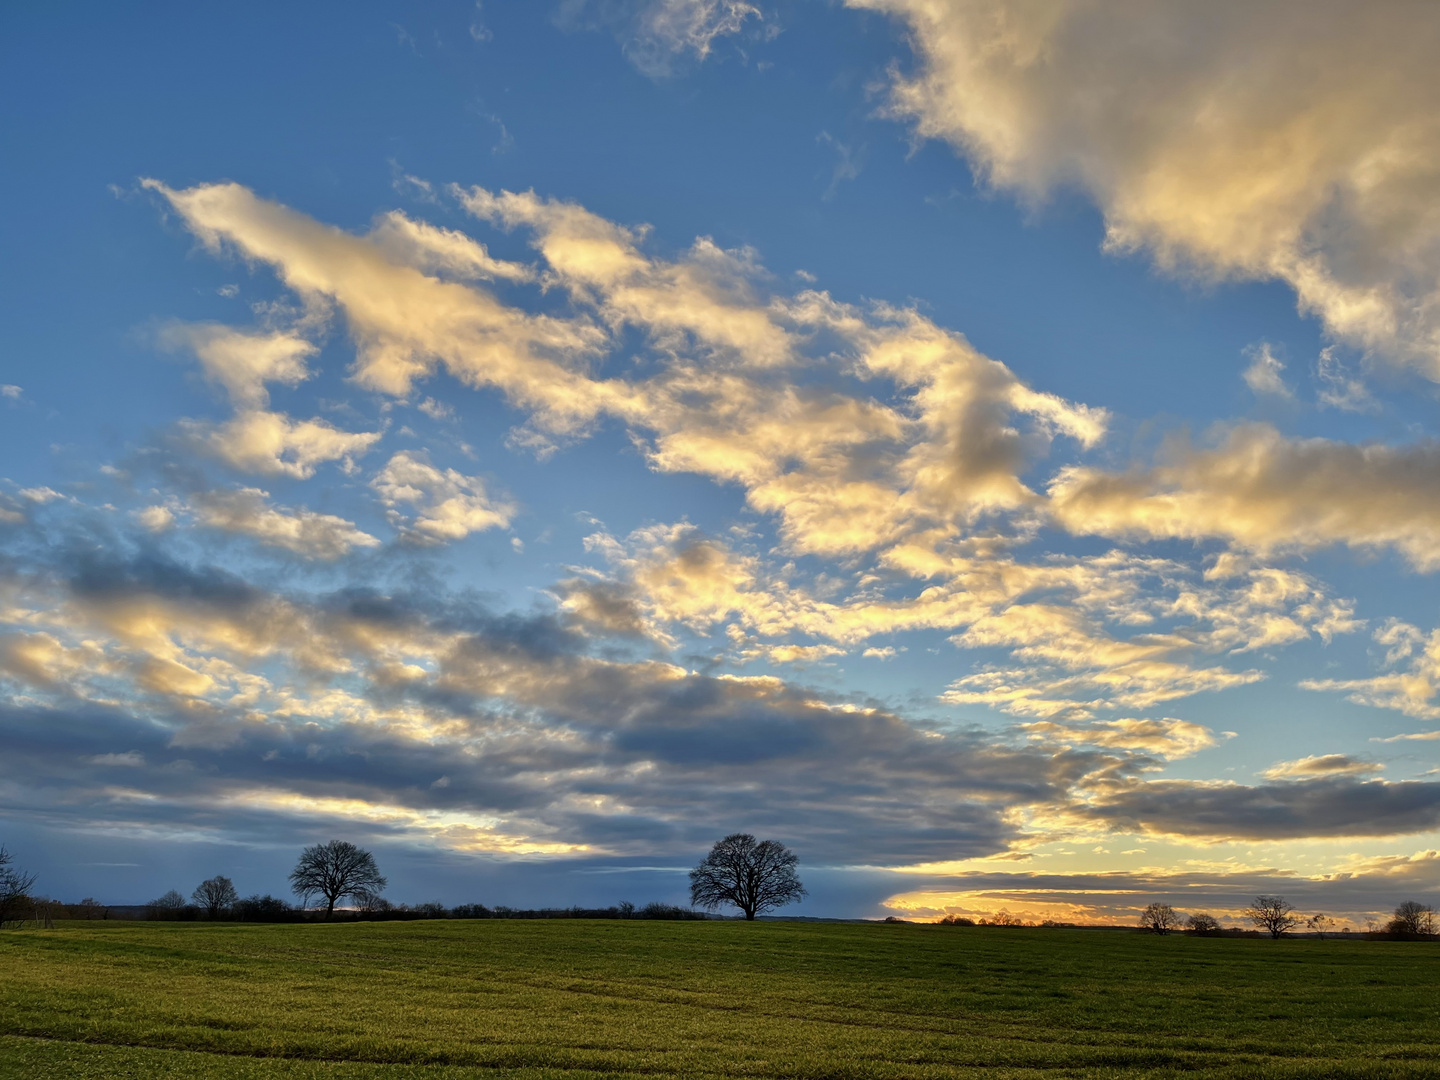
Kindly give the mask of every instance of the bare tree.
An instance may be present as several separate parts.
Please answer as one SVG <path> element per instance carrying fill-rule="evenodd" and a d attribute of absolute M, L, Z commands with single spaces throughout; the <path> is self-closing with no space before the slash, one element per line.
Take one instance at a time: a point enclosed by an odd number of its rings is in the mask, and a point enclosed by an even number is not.
<path fill-rule="evenodd" d="M 25 909 L 31 906 L 29 893 L 36 881 L 36 875 L 25 872 L 14 864 L 13 858 L 4 847 L 0 845 L 0 928 L 10 922 L 23 922 Z"/>
<path fill-rule="evenodd" d="M 1151 903 L 1141 913 L 1139 922 L 1140 928 L 1164 936 L 1181 925 L 1181 918 L 1169 904 Z"/>
<path fill-rule="evenodd" d="M 305 848 L 289 878 L 293 891 L 307 903 L 310 896 L 318 894 L 326 900 L 326 919 L 330 919 L 337 901 L 347 897 L 355 900 L 363 906 L 372 901 L 386 887 L 387 881 L 379 872 L 372 854 L 347 841 L 334 840 Z"/>
<path fill-rule="evenodd" d="M 156 920 L 175 920 L 180 919 L 186 907 L 185 897 L 176 890 L 172 889 L 161 896 L 150 901 L 147 905 L 147 919 Z"/>
<path fill-rule="evenodd" d="M 798 900 L 808 894 L 794 871 L 799 859 L 783 845 L 773 840 L 757 842 L 754 836 L 746 833 L 736 833 L 716 842 L 705 858 L 689 873 L 692 905 L 712 910 L 725 903 L 740 908 L 748 921 L 764 912 Z"/>
<path fill-rule="evenodd" d="M 208 918 L 212 920 L 218 919 L 223 912 L 229 910 L 239 899 L 237 891 L 229 878 L 222 875 L 218 875 L 202 882 L 192 893 L 192 901 L 205 911 Z"/>
<path fill-rule="evenodd" d="M 1436 931 L 1435 911 L 1429 906 L 1415 901 L 1406 901 L 1397 906 L 1393 917 L 1385 928 L 1388 933 L 1410 936 L 1423 937 L 1435 936 Z"/>
<path fill-rule="evenodd" d="M 1201 913 L 1189 915 L 1184 926 L 1188 932 L 1202 936 L 1212 936 L 1218 934 L 1221 928 L 1219 922 L 1212 915 Z"/>
<path fill-rule="evenodd" d="M 1244 913 L 1258 928 L 1268 931 L 1272 937 L 1278 939 L 1301 922 L 1300 918 L 1293 914 L 1296 908 L 1282 897 L 1261 895 L 1256 897 L 1251 906 Z"/>
<path fill-rule="evenodd" d="M 1316 934 L 1318 938 L 1323 939 L 1327 931 L 1331 930 L 1335 923 L 1334 919 L 1322 913 L 1317 913 L 1306 920 L 1306 926 Z"/>

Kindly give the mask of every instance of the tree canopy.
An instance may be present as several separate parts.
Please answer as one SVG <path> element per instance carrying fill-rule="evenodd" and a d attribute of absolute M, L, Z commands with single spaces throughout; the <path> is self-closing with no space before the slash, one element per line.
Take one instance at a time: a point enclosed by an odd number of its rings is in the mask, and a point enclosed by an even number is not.
<path fill-rule="evenodd" d="M 1181 925 L 1180 917 L 1169 904 L 1151 903 L 1141 913 L 1139 923 L 1140 927 L 1151 932 L 1163 935 L 1167 934 Z"/>
<path fill-rule="evenodd" d="M 326 919 L 330 918 L 337 902 L 347 897 L 363 903 L 382 892 L 388 882 L 380 873 L 372 854 L 347 841 L 334 840 L 305 848 L 289 878 L 293 891 L 305 901 L 317 894 L 326 899 Z"/>
<path fill-rule="evenodd" d="M 1301 919 L 1294 914 L 1295 907 L 1282 897 L 1261 895 L 1256 897 L 1251 906 L 1247 908 L 1245 914 L 1258 928 L 1268 931 L 1273 938 L 1279 938 L 1300 923 Z"/>
<path fill-rule="evenodd" d="M 808 894 L 796 874 L 797 856 L 775 840 L 758 841 L 749 833 L 734 833 L 715 843 L 711 850 L 690 874 L 692 905 L 712 910 L 726 903 L 738 907 L 749 921 L 759 914 L 798 900 Z"/>
<path fill-rule="evenodd" d="M 233 907 L 238 899 L 238 894 L 230 879 L 222 874 L 202 882 L 192 893 L 192 900 L 196 905 L 205 910 L 207 917 L 213 920 L 219 918 L 221 913 Z"/>

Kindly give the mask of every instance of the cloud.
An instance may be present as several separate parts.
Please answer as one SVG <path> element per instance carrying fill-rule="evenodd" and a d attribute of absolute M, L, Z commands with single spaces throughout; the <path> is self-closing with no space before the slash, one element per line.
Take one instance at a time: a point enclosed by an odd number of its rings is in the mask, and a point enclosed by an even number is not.
<path fill-rule="evenodd" d="M 598 532 L 586 543 L 611 569 L 565 582 L 563 604 L 578 614 L 593 605 L 617 624 L 667 644 L 677 626 L 706 635 L 721 627 L 738 647 L 759 637 L 795 644 L 798 637 L 850 646 L 876 635 L 919 629 L 952 629 L 951 643 L 963 649 L 1006 649 L 1011 662 L 985 665 L 952 683 L 941 699 L 952 704 L 982 704 L 1018 715 L 1076 719 L 1110 708 L 1147 709 L 1175 698 L 1252 683 L 1264 675 L 1254 668 L 1237 671 L 1208 659 L 1223 653 L 1234 657 L 1315 637 L 1326 640 L 1359 627 L 1348 602 L 1332 599 L 1312 578 L 1265 566 L 1230 567 L 1225 574 L 1202 574 L 1175 562 L 1113 552 L 1086 558 L 1058 557 L 1030 564 L 993 551 L 953 558 L 934 573 L 945 578 L 915 597 L 895 597 L 858 590 L 824 598 L 750 555 L 682 523 L 638 530 L 622 541 Z"/>
<path fill-rule="evenodd" d="M 354 458 L 363 454 L 382 437 L 380 432 L 345 432 L 320 419 L 296 421 L 282 413 L 260 410 L 241 412 L 230 420 L 219 424 L 192 420 L 181 421 L 180 430 L 190 445 L 241 472 L 304 479 L 313 476 L 318 466 L 337 460 L 350 469 Z"/>
<path fill-rule="evenodd" d="M 1368 776 L 1382 770 L 1384 766 L 1344 754 L 1309 755 L 1296 760 L 1280 762 L 1261 773 L 1265 778 L 1275 780 L 1303 780 L 1342 776 Z"/>
<path fill-rule="evenodd" d="M 1358 445 L 1317 438 L 1289 439 L 1267 424 L 1247 424 L 1231 429 L 1217 448 L 1207 450 L 1181 444 L 1172 447 L 1169 462 L 1123 475 L 1077 465 L 1061 470 L 1049 488 L 1049 511 L 1070 532 L 1141 538 L 1225 539 L 1243 548 L 1263 553 L 1304 550 L 1338 543 L 1361 549 L 1395 548 L 1422 572 L 1440 568 L 1440 446 L 1428 441 L 1397 447 L 1376 443 Z"/>
<path fill-rule="evenodd" d="M 742 0 L 604 0 L 591 4 L 584 0 L 564 0 L 557 19 L 563 27 L 584 24 L 587 8 L 599 23 L 611 26 L 619 37 L 625 56 L 642 74 L 658 79 L 674 75 L 685 60 L 704 61 L 709 55 L 717 39 L 738 34 L 745 29 L 747 20 L 765 21 L 760 8 Z"/>
<path fill-rule="evenodd" d="M 20 386 L 12 384 L 4 384 L 0 386 L 0 395 L 13 401 L 18 400 L 23 396 L 23 390 Z"/>
<path fill-rule="evenodd" d="M 1281 0 L 1218 6 L 1167 0 L 1138 7 L 1075 2 L 1018 5 L 996 0 L 847 0 L 849 6 L 887 12 L 904 23 L 919 61 L 915 73 L 894 75 L 889 109 L 914 123 L 918 135 L 949 141 L 985 181 L 1034 201 L 1063 184 L 1079 186 L 1100 205 L 1111 250 L 1148 250 L 1163 267 L 1189 267 L 1210 276 L 1283 280 L 1335 338 L 1440 379 L 1440 140 L 1440 78 L 1431 59 L 1440 43 L 1440 18 L 1401 0 L 1356 5 L 1337 0 L 1301 6 Z"/>
<path fill-rule="evenodd" d="M 1122 781 L 1096 794 L 1079 814 L 1104 821 L 1117 831 L 1214 840 L 1226 839 L 1275 840 L 1309 837 L 1383 837 L 1431 831 L 1440 826 L 1440 782 L 1360 780 L 1342 771 L 1316 775 L 1305 774 L 1306 779 L 1247 786 L 1228 782 L 1177 780 Z"/>
<path fill-rule="evenodd" d="M 173 511 L 170 507 L 162 505 L 153 505 L 132 511 L 132 516 L 145 528 L 151 532 L 157 533 L 165 531 L 174 525 L 176 519 Z"/>
<path fill-rule="evenodd" d="M 1242 378 L 1255 394 L 1267 394 L 1288 398 L 1293 396 L 1292 392 L 1280 376 L 1285 366 L 1273 353 L 1268 343 L 1263 343 L 1246 351 L 1252 362 L 1243 373 Z"/>
<path fill-rule="evenodd" d="M 1260 681 L 1264 674 L 1254 669 L 1237 672 L 1219 667 L 1196 667 L 1186 661 L 1196 651 L 1196 642 L 1182 634 L 1144 634 L 1118 641 L 1091 624 L 1082 613 L 1050 604 L 1016 605 L 977 621 L 955 638 L 955 644 L 971 648 L 995 646 L 1010 647 L 1017 658 L 1031 662 L 1024 666 L 984 670 L 954 681 L 941 697 L 952 704 L 988 704 L 1014 714 L 1027 716 L 1084 718 L 1103 707 L 1146 708 L 1200 692 L 1212 692 Z"/>
<path fill-rule="evenodd" d="M 311 375 L 305 361 L 318 351 L 308 340 L 290 332 L 248 333 L 218 324 L 171 324 L 160 333 L 161 342 L 171 347 L 187 347 L 197 356 L 207 377 L 225 388 L 232 403 L 241 411 L 258 411 L 268 405 L 269 399 L 266 383 L 273 382 L 294 386 Z"/>
<path fill-rule="evenodd" d="M 572 432 L 610 407 L 623 412 L 623 393 L 613 384 L 592 381 L 568 366 L 591 355 L 604 339 L 598 331 L 582 322 L 528 314 L 505 306 L 484 290 L 428 276 L 414 267 L 392 261 L 380 244 L 318 223 L 283 206 L 262 200 L 238 184 L 211 184 L 177 192 L 152 179 L 144 184 L 161 195 L 206 246 L 217 252 L 230 244 L 247 259 L 272 265 L 285 283 L 313 305 L 334 302 L 342 309 L 357 347 L 354 377 L 363 387 L 398 396 L 408 395 L 412 384 L 443 362 L 455 377 L 473 386 L 496 386 L 521 406 L 536 411 L 535 421 L 551 432 Z"/>
<path fill-rule="evenodd" d="M 1088 725 L 1067 725 L 1045 720 L 1018 725 L 1031 739 L 1059 743 L 1074 743 L 1141 751 L 1169 759 L 1185 757 L 1215 745 L 1216 741 L 1213 731 L 1201 725 L 1173 718 L 1147 719 L 1122 718 Z"/>
<path fill-rule="evenodd" d="M 21 497 L 32 503 L 39 505 L 44 505 L 54 502 L 65 502 L 74 500 L 47 486 L 39 486 L 20 489 L 18 493 Z"/>
<path fill-rule="evenodd" d="M 1440 630 L 1431 631 L 1428 635 L 1413 625 L 1391 618 L 1372 634 L 1378 643 L 1387 647 L 1382 667 L 1389 669 L 1378 675 L 1359 679 L 1306 679 L 1299 684 L 1302 688 L 1315 691 L 1344 693 L 1348 700 L 1358 704 L 1395 710 L 1409 716 L 1428 719 L 1440 719 L 1440 707 L 1433 702 L 1440 691 Z M 1400 738 L 1430 738 L 1428 734 Z"/>
<path fill-rule="evenodd" d="M 160 340 L 169 347 L 187 347 L 197 355 L 208 378 L 224 387 L 237 413 L 231 420 L 219 424 L 194 420 L 181 420 L 180 429 L 191 445 L 242 472 L 309 478 L 321 463 L 338 460 L 348 465 L 381 437 L 380 433 L 346 433 L 319 419 L 296 421 L 283 413 L 268 411 L 269 393 L 265 384 L 275 382 L 293 386 L 310 376 L 305 360 L 316 352 L 314 344 L 292 332 L 249 333 L 219 324 L 172 324 L 161 331 Z"/>
<path fill-rule="evenodd" d="M 492 280 L 533 281 L 536 276 L 532 267 L 492 258 L 484 246 L 462 233 L 413 220 L 398 210 L 379 215 L 369 237 L 394 263 L 412 266 L 423 272 L 463 280 Z"/>
<path fill-rule="evenodd" d="M 480 478 L 463 475 L 454 469 L 438 470 L 419 454 L 403 451 L 394 455 L 370 483 L 385 505 L 391 508 L 394 518 L 407 537 L 423 542 L 440 543 L 462 539 L 471 533 L 497 527 L 507 527 L 516 511 L 514 504 L 490 498 Z M 397 508 L 403 505 L 416 507 L 414 519 L 407 519 Z"/>
<path fill-rule="evenodd" d="M 307 558 L 330 560 L 341 557 L 357 547 L 372 547 L 380 545 L 379 539 L 358 529 L 353 522 L 337 516 L 319 513 L 305 508 L 276 507 L 268 504 L 269 492 L 247 487 L 238 489 L 210 491 L 193 497 L 192 502 L 196 522 L 202 526 L 252 538 L 264 544 L 285 549 Z"/>
<path fill-rule="evenodd" d="M 577 299 L 597 304 L 604 320 L 612 325 L 628 323 L 649 331 L 662 348 L 681 349 L 688 341 L 753 363 L 774 364 L 789 358 L 792 341 L 769 310 L 757 302 L 747 279 L 755 272 L 753 251 L 726 252 L 707 238 L 698 239 L 684 259 L 672 263 L 649 258 L 639 251 L 637 232 L 609 222 L 573 203 L 542 199 L 532 192 L 495 194 L 477 186 L 467 190 L 454 186 L 452 191 L 467 211 L 478 218 L 512 228 L 523 225 L 535 231 L 535 245 L 555 275 Z"/>
<path fill-rule="evenodd" d="M 144 756 L 138 752 L 130 751 L 130 752 L 93 755 L 86 759 L 90 764 L 113 767 L 142 767 L 145 763 Z"/>
<path fill-rule="evenodd" d="M 1363 382 L 1348 372 L 1332 346 L 1321 350 L 1317 363 L 1316 374 L 1321 386 L 1317 397 L 1321 405 L 1353 412 L 1373 412 L 1378 410 L 1379 406 Z"/>

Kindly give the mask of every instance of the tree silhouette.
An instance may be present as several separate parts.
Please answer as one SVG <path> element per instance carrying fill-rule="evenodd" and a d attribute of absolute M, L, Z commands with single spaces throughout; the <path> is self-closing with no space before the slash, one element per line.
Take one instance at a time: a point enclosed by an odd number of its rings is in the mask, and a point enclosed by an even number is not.
<path fill-rule="evenodd" d="M 691 904 L 711 911 L 725 903 L 739 908 L 749 921 L 759 914 L 798 900 L 808 894 L 794 872 L 799 859 L 783 845 L 773 840 L 757 842 L 754 836 L 747 833 L 736 833 L 716 842 L 705 858 L 690 872 Z"/>
<path fill-rule="evenodd" d="M 1203 936 L 1211 936 L 1220 932 L 1220 924 L 1213 916 L 1203 913 L 1191 914 L 1186 921 L 1185 928 L 1191 933 Z"/>
<path fill-rule="evenodd" d="M 334 840 L 305 848 L 289 878 L 293 891 L 307 903 L 310 896 L 318 894 L 326 899 L 326 920 L 330 918 L 338 900 L 349 897 L 363 904 L 380 893 L 388 882 L 380 874 L 372 854 L 349 842 Z"/>
<path fill-rule="evenodd" d="M 15 921 L 17 915 L 30 900 L 29 893 L 36 880 L 36 875 L 24 872 L 14 864 L 13 858 L 4 847 L 0 845 L 0 927 L 10 921 Z"/>
<path fill-rule="evenodd" d="M 1435 910 L 1428 906 L 1415 901 L 1405 901 L 1395 908 L 1393 917 L 1385 928 L 1389 933 L 1409 936 L 1426 937 L 1434 936 L 1436 932 Z"/>
<path fill-rule="evenodd" d="M 238 894 L 231 880 L 221 874 L 202 882 L 192 893 L 192 899 L 196 905 L 204 909 L 211 920 L 218 919 L 223 911 L 230 909 L 238 901 Z"/>
<path fill-rule="evenodd" d="M 1251 906 L 1244 913 L 1258 928 L 1268 931 L 1273 938 L 1279 938 L 1300 923 L 1300 918 L 1294 915 L 1295 908 L 1282 897 L 1261 895 L 1256 897 Z"/>
<path fill-rule="evenodd" d="M 1155 903 L 1151 903 L 1140 913 L 1139 926 L 1145 930 L 1164 936 L 1181 925 L 1181 919 L 1170 905 Z"/>
<path fill-rule="evenodd" d="M 186 904 L 185 898 L 176 890 L 172 889 L 161 896 L 150 901 L 147 905 L 147 918 L 154 920 L 172 920 L 179 919 L 185 910 Z"/>

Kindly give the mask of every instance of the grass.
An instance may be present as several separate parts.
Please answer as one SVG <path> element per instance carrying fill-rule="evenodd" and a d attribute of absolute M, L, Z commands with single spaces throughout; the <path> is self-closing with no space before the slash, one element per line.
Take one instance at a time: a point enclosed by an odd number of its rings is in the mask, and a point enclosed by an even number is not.
<path fill-rule="evenodd" d="M 319 925 L 80 923 L 0 934 L 0 1076 L 59 1078 L 487 1078 L 691 1077 L 918 1078 L 1120 1077 L 1373 1078 L 1440 1076 L 1440 951 L 1423 943 L 1185 938 L 1091 931 L 797 923 L 568 921 L 434 921 Z"/>

